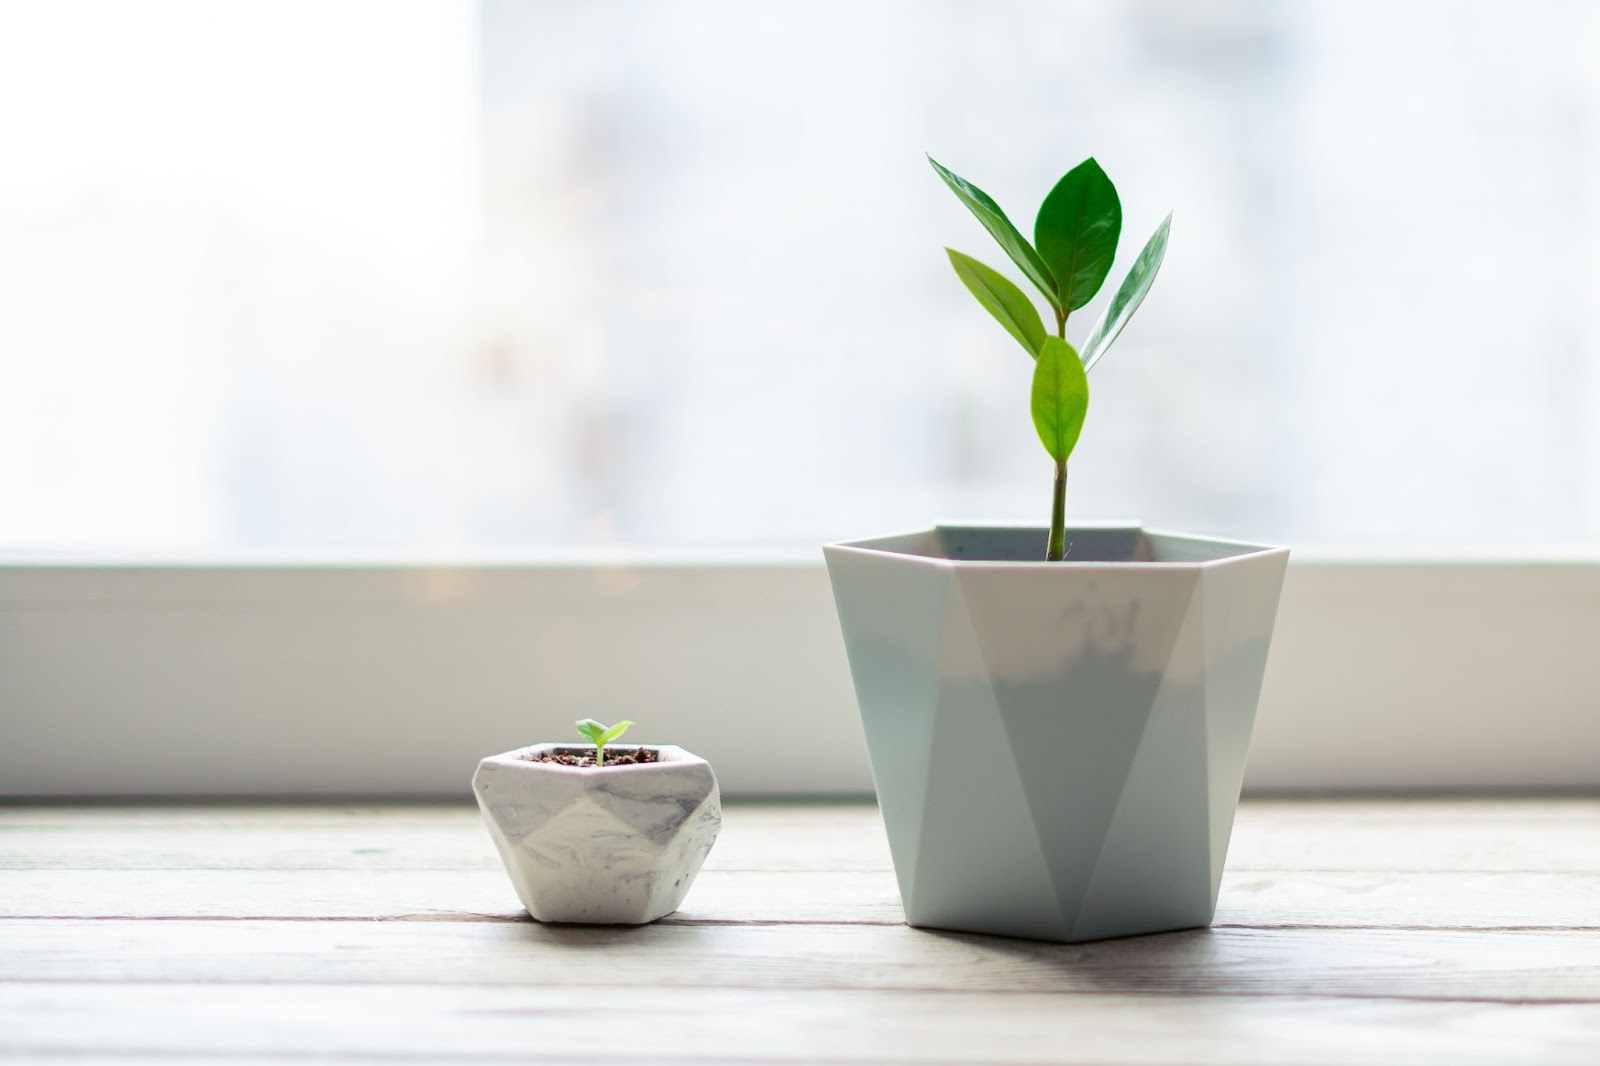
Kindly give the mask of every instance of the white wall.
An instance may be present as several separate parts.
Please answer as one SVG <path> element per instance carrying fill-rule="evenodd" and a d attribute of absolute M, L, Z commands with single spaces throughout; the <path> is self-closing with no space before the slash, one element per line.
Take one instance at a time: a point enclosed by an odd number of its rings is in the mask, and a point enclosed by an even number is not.
<path fill-rule="evenodd" d="M 636 719 L 630 740 L 679 743 L 711 759 L 729 793 L 851 793 L 871 785 L 825 573 L 818 564 L 448 565 L 0 565 L 0 794 L 462 794 L 478 757 L 538 740 L 568 737 L 575 718 Z M 1248 788 L 1452 788 L 1600 786 L 1600 565 L 1592 561 L 1461 563 L 1298 561 L 1289 569 L 1247 781 Z"/>

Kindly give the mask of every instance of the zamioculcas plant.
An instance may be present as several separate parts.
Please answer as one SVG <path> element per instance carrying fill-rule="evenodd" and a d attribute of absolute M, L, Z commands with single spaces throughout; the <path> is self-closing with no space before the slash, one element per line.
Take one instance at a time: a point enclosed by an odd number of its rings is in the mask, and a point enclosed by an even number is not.
<path fill-rule="evenodd" d="M 1054 314 L 1055 334 L 1048 333 L 1032 300 L 1005 276 L 975 259 L 951 249 L 945 249 L 958 276 L 980 303 L 1036 359 L 1031 392 L 1032 421 L 1055 465 L 1052 517 L 1045 559 L 1055 561 L 1065 558 L 1065 496 L 1068 459 L 1083 427 L 1089 399 L 1086 372 L 1100 360 L 1144 300 L 1164 257 L 1171 220 L 1170 212 L 1146 243 L 1080 351 L 1065 340 L 1069 314 L 1084 307 L 1100 290 L 1112 266 L 1121 230 L 1121 205 L 1113 183 L 1092 157 L 1063 175 L 1045 199 L 1036 218 L 1033 245 L 1016 228 L 992 198 L 929 157 L 932 167 L 995 239 L 1019 269 L 1045 297 Z"/>

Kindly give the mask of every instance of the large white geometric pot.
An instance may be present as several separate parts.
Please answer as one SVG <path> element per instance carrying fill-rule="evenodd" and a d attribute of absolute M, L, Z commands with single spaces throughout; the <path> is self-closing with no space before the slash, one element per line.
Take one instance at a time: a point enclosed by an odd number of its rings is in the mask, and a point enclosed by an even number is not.
<path fill-rule="evenodd" d="M 664 916 L 679 907 L 720 830 L 720 796 L 716 779 L 707 761 L 676 746 L 651 747 L 660 761 L 635 765 L 577 767 L 531 761 L 529 757 L 552 751 L 593 751 L 592 745 L 543 744 L 485 758 L 473 776 L 473 790 L 506 870 L 523 905 L 534 919 L 547 922 L 643 924 Z"/>
<path fill-rule="evenodd" d="M 1207 925 L 1215 908 L 1288 551 L 1124 527 L 1070 528 L 1067 561 L 1044 563 L 1044 529 L 939 526 L 927 531 L 827 546 L 826 556 L 907 921 L 912 925 L 1070 942 Z"/>

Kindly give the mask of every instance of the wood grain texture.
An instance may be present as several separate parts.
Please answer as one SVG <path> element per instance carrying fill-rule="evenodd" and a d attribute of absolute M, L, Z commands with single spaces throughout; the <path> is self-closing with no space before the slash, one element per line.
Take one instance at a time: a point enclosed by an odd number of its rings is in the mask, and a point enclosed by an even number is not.
<path fill-rule="evenodd" d="M 0 806 L 0 1058 L 7 1061 L 482 1062 L 1195 1063 L 1592 1063 L 1600 1061 L 1600 799 L 1250 801 L 1242 806 L 1214 928 L 1069 947 L 904 927 L 880 820 L 870 804 L 730 804 L 723 836 L 681 910 L 643 928 L 546 926 L 522 916 L 475 810 L 465 805 Z M 639 1047 L 594 1040 L 604 1030 L 649 1034 Z"/>
<path fill-rule="evenodd" d="M 598 1003 L 589 989 L 495 987 L 274 985 L 171 985 L 155 986 L 0 984 L 0 1057 L 55 1062 L 217 1061 L 275 1063 L 432 1062 L 653 1063 L 1001 1063 L 1205 1064 L 1325 1066 L 1330 1063 L 1403 1063 L 1418 1066 L 1593 1065 L 1600 1014 L 1584 1006 L 1471 1004 L 1104 994 L 1087 996 L 631 989 Z"/>
<path fill-rule="evenodd" d="M 475 808 L 468 804 L 414 804 L 375 806 L 241 805 L 210 806 L 38 806 L 0 803 L 0 869 L 254 869 L 447 870 L 500 868 Z M 1600 872 L 1600 798 L 1512 800 L 1247 800 L 1240 808 L 1228 857 L 1229 871 Z M 722 834 L 706 863 L 706 870 L 890 870 L 890 855 L 876 808 L 866 803 L 781 804 L 729 802 Z"/>
<path fill-rule="evenodd" d="M 0 805 L 0 869 L 338 870 L 385 871 L 478 869 L 497 872 L 502 869 L 476 808 L 468 804 L 318 810 L 295 805 L 258 809 L 222 806 L 213 820 L 190 808 L 37 808 Z M 806 870 L 889 870 L 891 865 L 886 838 L 874 806 L 856 802 L 788 808 L 763 804 L 729 804 L 721 833 L 704 869 Z"/>
<path fill-rule="evenodd" d="M 525 915 L 500 870 L 408 870 L 381 872 L 341 870 L 75 870 L 66 878 L 57 870 L 0 870 L 0 917 L 146 919 L 217 918 L 388 920 L 521 921 Z M 1600 874 L 1274 872 L 1225 873 L 1216 920 L 1217 926 L 1402 928 L 1507 929 L 1600 928 Z M 702 873 L 670 923 L 901 924 L 904 918 L 891 871 L 788 871 L 710 870 Z"/>
<path fill-rule="evenodd" d="M 0 944 L 9 978 L 28 981 L 225 982 L 241 979 L 295 983 L 408 984 L 424 974 L 428 983 L 606 988 L 885 989 L 929 991 L 1299 996 L 1524 1002 L 1600 1001 L 1600 931 L 1480 931 L 1216 928 L 1082 945 L 1061 945 L 872 925 L 807 926 L 688 923 L 639 927 L 553 926 L 531 922 L 436 922 L 0 920 Z"/>

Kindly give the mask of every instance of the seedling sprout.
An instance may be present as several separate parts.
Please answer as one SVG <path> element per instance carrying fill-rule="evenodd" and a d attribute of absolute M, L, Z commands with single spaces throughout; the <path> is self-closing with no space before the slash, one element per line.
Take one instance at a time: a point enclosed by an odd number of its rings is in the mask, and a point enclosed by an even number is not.
<path fill-rule="evenodd" d="M 586 718 L 575 723 L 576 729 L 581 735 L 594 744 L 596 748 L 595 765 L 598 768 L 604 765 L 604 748 L 606 744 L 618 738 L 634 723 L 627 719 L 609 727 L 593 719 Z"/>

